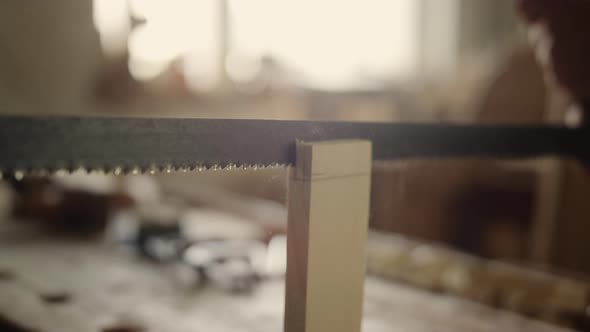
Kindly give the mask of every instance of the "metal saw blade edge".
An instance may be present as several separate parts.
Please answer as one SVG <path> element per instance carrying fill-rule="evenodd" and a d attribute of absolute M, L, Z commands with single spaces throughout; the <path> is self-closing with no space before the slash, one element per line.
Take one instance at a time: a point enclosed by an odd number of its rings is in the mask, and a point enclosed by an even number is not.
<path fill-rule="evenodd" d="M 291 165 L 295 162 L 295 142 L 346 139 L 367 139 L 373 141 L 373 155 L 375 160 L 389 160 L 403 158 L 486 157 L 499 158 L 528 158 L 551 154 L 584 159 L 589 157 L 584 145 L 588 140 L 587 130 L 558 127 L 471 126 L 440 124 L 420 124 L 263 120 L 138 118 L 84 117 L 45 117 L 1 116 L 0 121 L 0 172 L 22 174 L 69 172 L 79 169 L 117 174 L 152 173 L 157 172 L 230 169 L 242 167 L 253 169 Z"/>

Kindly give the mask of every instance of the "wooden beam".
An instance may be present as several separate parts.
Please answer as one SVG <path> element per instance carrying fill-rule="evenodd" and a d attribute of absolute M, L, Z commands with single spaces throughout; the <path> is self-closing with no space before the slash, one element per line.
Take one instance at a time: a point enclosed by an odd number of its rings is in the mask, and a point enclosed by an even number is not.
<path fill-rule="evenodd" d="M 368 225 L 372 144 L 367 140 L 344 140 L 315 143 L 297 143 L 296 167 L 291 170 L 289 193 L 288 256 L 286 284 L 285 332 L 323 332 L 327 331 L 360 332 L 361 326 L 365 269 L 365 250 Z"/>

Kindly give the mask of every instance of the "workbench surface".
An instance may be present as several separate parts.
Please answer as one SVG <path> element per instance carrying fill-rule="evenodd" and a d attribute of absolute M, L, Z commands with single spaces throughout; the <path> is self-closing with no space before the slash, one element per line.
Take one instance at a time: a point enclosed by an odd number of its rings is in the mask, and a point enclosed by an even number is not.
<path fill-rule="evenodd" d="M 0 316 L 25 327 L 22 331 L 61 332 L 163 331 L 174 332 L 186 331 L 227 332 L 273 332 L 282 331 L 284 299 L 284 283 L 282 279 L 263 281 L 253 292 L 246 294 L 235 294 L 213 287 L 191 289 L 172 276 L 171 267 L 144 262 L 103 243 L 23 236 L 1 235 L 0 243 Z M 479 331 L 566 331 L 561 329 L 515 315 L 446 296 L 433 294 L 369 277 L 365 287 L 365 312 L 363 322 L 363 332 L 397 331 L 436 332 Z"/>

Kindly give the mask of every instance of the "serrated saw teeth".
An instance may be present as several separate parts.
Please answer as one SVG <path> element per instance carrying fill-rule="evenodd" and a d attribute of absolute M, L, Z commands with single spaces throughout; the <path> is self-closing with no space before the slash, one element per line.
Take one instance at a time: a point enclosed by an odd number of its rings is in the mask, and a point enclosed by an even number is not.
<path fill-rule="evenodd" d="M 34 169 L 48 169 L 51 174 L 62 168 L 69 172 L 82 166 L 88 169 L 105 168 L 105 173 L 118 175 L 181 171 L 185 168 L 199 171 L 229 169 L 244 169 L 253 170 L 278 167 L 271 163 L 294 164 L 296 155 L 295 143 L 299 141 L 310 142 L 350 139 L 366 139 L 373 143 L 373 159 L 378 160 L 397 160 L 415 158 L 495 158 L 510 159 L 533 158 L 556 155 L 586 162 L 590 160 L 590 151 L 585 143 L 590 135 L 590 128 L 512 126 L 379 123 L 266 120 L 214 119 L 113 118 L 109 117 L 41 117 L 1 116 L 0 121 L 0 169 L 7 175 L 17 171 L 27 174 Z M 239 166 L 230 163 L 245 164 Z"/>
<path fill-rule="evenodd" d="M 197 164 L 190 166 L 186 165 L 178 166 L 168 164 L 160 167 L 153 165 L 148 167 L 130 166 L 118 166 L 112 167 L 102 166 L 92 167 L 84 166 L 57 168 L 46 167 L 42 168 L 22 169 L 4 170 L 0 171 L 0 179 L 11 177 L 19 181 L 27 177 L 65 176 L 76 173 L 85 174 L 108 175 L 122 176 L 125 175 L 149 175 L 179 173 L 203 172 L 238 171 L 255 171 L 285 168 L 290 165 L 275 163 L 265 165 L 261 164 L 240 164 L 230 163 L 225 165 L 215 164 L 209 165 L 201 164 Z"/>

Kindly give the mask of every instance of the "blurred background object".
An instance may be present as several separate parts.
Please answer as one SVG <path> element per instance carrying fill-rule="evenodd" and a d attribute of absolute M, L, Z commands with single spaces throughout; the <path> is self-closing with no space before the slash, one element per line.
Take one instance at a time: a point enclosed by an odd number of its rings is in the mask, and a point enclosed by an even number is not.
<path fill-rule="evenodd" d="M 507 52 L 522 39 L 511 1 L 410 0 L 327 2 L 300 1 L 296 3 L 259 0 L 246 4 L 239 1 L 221 0 L 159 2 L 147 0 L 88 0 L 72 3 L 66 0 L 31 8 L 12 1 L 2 4 L 3 83 L 1 91 L 7 106 L 2 112 L 96 113 L 202 117 L 325 118 L 329 119 L 431 121 L 458 118 L 471 118 L 475 111 L 463 108 L 463 114 L 452 115 L 459 105 L 442 105 L 449 102 L 444 91 L 455 82 L 478 80 L 482 86 Z M 457 99 L 470 99 L 464 85 L 457 90 Z"/>
<path fill-rule="evenodd" d="M 15 114 L 296 119 L 388 122 L 447 122 L 467 124 L 580 125 L 568 94 L 548 80 L 527 40 L 531 37 L 519 20 L 513 0 L 353 0 L 349 1 L 223 0 L 60 0 L 30 3 L 13 0 L 0 2 L 0 113 Z M 71 175 L 6 176 L 0 183 L 0 247 L 0 279 L 15 279 L 14 284 L 0 282 L 0 298 L 23 297 L 23 307 L 11 308 L 12 301 L 0 300 L 0 319 L 9 313 L 14 321 L 27 321 L 30 312 L 42 313 L 37 326 L 62 327 L 53 312 L 26 297 L 39 293 L 57 294 L 71 287 L 70 316 L 89 319 L 71 326 L 92 326 L 105 332 L 141 323 L 172 331 L 199 325 L 184 316 L 192 316 L 213 331 L 275 331 L 280 329 L 285 252 L 287 169 L 272 168 L 260 170 L 235 170 L 119 176 L 78 171 Z M 536 160 L 417 159 L 375 163 L 373 175 L 369 273 L 388 282 L 368 278 L 367 331 L 413 330 L 430 331 L 434 325 L 450 331 L 495 329 L 498 316 L 507 322 L 503 330 L 560 330 L 556 325 L 587 329 L 589 255 L 590 181 L 585 167 L 574 161 L 548 158 Z M 107 318 L 88 318 L 87 310 L 103 313 Z M 219 318 L 228 307 L 235 317 Z M 528 319 L 548 321 L 552 326 L 535 323 Z M 509 316 L 497 307 L 522 316 Z M 416 306 L 421 315 L 407 313 Z M 472 301 L 497 309 L 483 309 Z"/>

